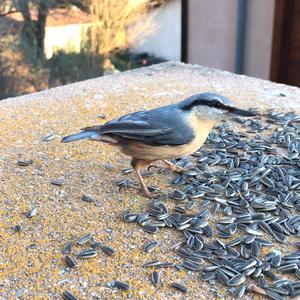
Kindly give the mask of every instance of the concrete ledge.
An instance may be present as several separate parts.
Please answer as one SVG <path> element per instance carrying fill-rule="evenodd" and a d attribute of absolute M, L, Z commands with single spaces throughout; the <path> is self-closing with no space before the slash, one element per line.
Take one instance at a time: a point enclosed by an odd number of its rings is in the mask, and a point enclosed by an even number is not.
<path fill-rule="evenodd" d="M 184 271 L 166 270 L 162 272 L 162 287 L 157 291 L 149 282 L 149 271 L 141 268 L 142 263 L 156 258 L 166 261 L 173 255 L 169 250 L 177 233 L 161 232 L 155 237 L 163 242 L 159 250 L 153 255 L 141 253 L 141 246 L 153 238 L 134 226 L 128 226 L 121 221 L 122 212 L 127 209 L 143 211 L 149 200 L 142 197 L 133 189 L 119 192 L 114 180 L 125 178 L 121 170 L 127 167 L 130 160 L 106 145 L 83 141 L 66 145 L 60 143 L 60 137 L 77 131 L 83 127 L 103 122 L 132 111 L 147 109 L 178 101 L 192 94 L 207 91 L 220 93 L 231 99 L 244 108 L 257 107 L 261 110 L 272 108 L 284 112 L 292 110 L 300 114 L 300 88 L 293 87 L 197 66 L 170 62 L 145 68 L 68 85 L 33 94 L 0 101 L 0 238 L 0 299 L 13 299 L 18 296 L 24 299 L 60 299 L 61 292 L 69 289 L 81 299 L 93 299 L 97 296 L 109 299 L 131 296 L 135 299 L 182 299 L 179 293 L 168 288 L 169 282 L 183 280 L 187 281 L 191 291 L 184 299 L 193 299 L 193 295 L 197 295 L 198 299 L 212 298 L 207 284 L 199 285 L 197 272 L 192 274 Z M 70 271 L 66 269 L 61 249 L 65 243 L 90 232 L 94 232 L 96 240 L 108 244 L 118 250 L 114 258 L 101 255 L 92 260 L 80 261 L 78 268 Z M 128 281 L 132 288 L 128 294 L 106 288 L 105 283 L 114 279 Z M 154 184 L 166 190 L 172 174 L 148 179 Z M 81 201 L 83 193 L 91 194 L 97 199 L 92 204 Z M 34 160 L 27 168 L 16 165 L 19 159 Z M 35 205 L 38 214 L 30 219 L 24 214 Z M 63 179 L 64 186 L 55 186 L 50 183 L 54 179 Z M 18 233 L 11 229 L 18 223 L 23 229 Z M 54 137 L 47 142 L 42 140 L 50 134 Z M 81 248 L 75 245 L 74 252 L 78 252 Z M 126 178 L 135 179 L 130 173 Z"/>

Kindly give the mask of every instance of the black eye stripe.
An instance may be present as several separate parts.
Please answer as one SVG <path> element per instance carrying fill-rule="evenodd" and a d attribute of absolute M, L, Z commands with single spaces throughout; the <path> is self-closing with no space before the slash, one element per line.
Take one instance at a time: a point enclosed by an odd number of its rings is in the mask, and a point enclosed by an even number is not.
<path fill-rule="evenodd" d="M 230 111 L 231 111 L 235 108 L 226 105 L 216 99 L 210 100 L 206 100 L 202 99 L 198 100 L 198 99 L 194 101 L 185 106 L 182 107 L 183 110 L 188 110 L 194 107 L 199 105 L 204 106 L 213 107 L 218 109 L 222 109 Z"/>

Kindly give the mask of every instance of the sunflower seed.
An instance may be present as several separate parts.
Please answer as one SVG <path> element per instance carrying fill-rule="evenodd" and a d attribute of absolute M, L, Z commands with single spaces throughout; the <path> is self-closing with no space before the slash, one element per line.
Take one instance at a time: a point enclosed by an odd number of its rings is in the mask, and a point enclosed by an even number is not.
<path fill-rule="evenodd" d="M 156 266 L 161 264 L 162 263 L 158 260 L 154 260 L 156 261 L 151 261 L 144 264 L 143 263 L 143 267 L 151 267 Z"/>
<path fill-rule="evenodd" d="M 85 249 L 78 253 L 77 256 L 78 258 L 87 259 L 95 257 L 98 254 L 96 249 L 92 248 L 88 249 Z"/>
<path fill-rule="evenodd" d="M 188 288 L 183 285 L 182 285 L 178 283 L 172 283 L 172 284 L 171 286 L 176 289 L 184 293 L 187 293 L 188 292 Z"/>
<path fill-rule="evenodd" d="M 89 203 L 97 201 L 96 200 L 96 198 L 89 194 L 83 194 L 81 198 L 83 200 L 81 201 L 87 202 Z"/>
<path fill-rule="evenodd" d="M 157 226 L 154 226 L 152 225 L 147 224 L 142 227 L 144 231 L 148 233 L 153 234 L 157 233 L 159 230 Z"/>
<path fill-rule="evenodd" d="M 33 160 L 31 159 L 29 160 L 18 160 L 17 163 L 19 166 L 28 166 L 33 164 Z"/>
<path fill-rule="evenodd" d="M 235 295 L 235 297 L 238 299 L 242 298 L 246 290 L 246 285 L 242 285 L 236 290 Z"/>
<path fill-rule="evenodd" d="M 240 273 L 241 274 L 238 274 L 232 278 L 227 282 L 228 286 L 232 286 L 239 285 L 245 281 L 246 280 L 246 276 L 244 274 Z"/>
<path fill-rule="evenodd" d="M 154 270 L 151 275 L 151 280 L 152 282 L 155 286 L 158 285 L 159 281 L 159 272 L 155 270 Z"/>
<path fill-rule="evenodd" d="M 129 290 L 130 287 L 128 283 L 116 280 L 113 282 L 113 287 L 117 288 L 121 290 Z"/>
<path fill-rule="evenodd" d="M 102 244 L 100 247 L 102 251 L 106 254 L 110 256 L 114 256 L 115 252 L 115 251 L 112 247 L 105 245 Z"/>
<path fill-rule="evenodd" d="M 71 252 L 72 246 L 72 242 L 68 241 L 70 242 L 68 242 L 64 245 L 63 250 L 62 249 L 63 254 L 69 254 Z"/>
<path fill-rule="evenodd" d="M 48 134 L 50 135 L 45 136 L 42 141 L 48 142 L 55 139 L 56 137 L 56 136 L 52 134 Z"/>
<path fill-rule="evenodd" d="M 156 249 L 156 247 L 160 244 L 156 241 L 152 241 L 148 243 L 143 247 L 143 251 L 150 253 Z"/>
<path fill-rule="evenodd" d="M 78 298 L 73 294 L 69 291 L 64 291 L 66 292 L 63 292 L 62 296 L 64 300 L 77 300 Z"/>
<path fill-rule="evenodd" d="M 77 265 L 76 260 L 69 256 L 66 256 L 65 259 L 66 265 L 70 268 L 75 268 Z"/>
<path fill-rule="evenodd" d="M 138 217 L 138 214 L 136 213 L 124 213 L 123 216 L 123 220 L 126 222 L 136 222 Z"/>
<path fill-rule="evenodd" d="M 21 225 L 18 224 L 12 227 L 12 229 L 16 232 L 21 232 L 22 228 Z"/>
<path fill-rule="evenodd" d="M 53 181 L 52 179 L 50 183 L 53 185 L 58 186 L 63 186 L 64 182 L 63 180 L 59 179 L 53 179 Z"/>
<path fill-rule="evenodd" d="M 94 233 L 90 233 L 88 234 L 83 236 L 77 240 L 77 244 L 80 245 L 82 245 L 86 243 L 93 237 Z"/>
<path fill-rule="evenodd" d="M 34 217 L 37 213 L 37 209 L 38 208 L 34 207 L 28 212 L 26 213 L 28 214 L 26 214 L 28 218 L 30 218 Z"/>

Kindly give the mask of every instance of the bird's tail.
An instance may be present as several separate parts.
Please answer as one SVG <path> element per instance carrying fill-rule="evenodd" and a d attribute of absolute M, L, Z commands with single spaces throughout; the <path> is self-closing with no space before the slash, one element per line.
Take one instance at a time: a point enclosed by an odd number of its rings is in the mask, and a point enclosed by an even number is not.
<path fill-rule="evenodd" d="M 76 141 L 82 139 L 89 139 L 99 141 L 101 140 L 101 135 L 95 131 L 89 130 L 91 131 L 83 131 L 79 133 L 74 134 L 64 137 L 61 141 L 61 142 L 66 143 Z"/>

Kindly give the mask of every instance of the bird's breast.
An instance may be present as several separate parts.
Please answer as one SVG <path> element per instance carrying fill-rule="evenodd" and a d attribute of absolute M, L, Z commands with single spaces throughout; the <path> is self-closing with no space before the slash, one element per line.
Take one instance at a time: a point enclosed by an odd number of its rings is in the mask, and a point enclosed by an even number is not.
<path fill-rule="evenodd" d="M 177 158 L 188 155 L 192 154 L 202 146 L 206 139 L 216 122 L 212 120 L 201 119 L 194 114 L 191 114 L 188 119 L 190 126 L 194 133 L 194 137 L 190 143 L 185 144 L 176 146 L 164 145 L 154 146 L 146 144 L 141 141 L 131 140 L 127 140 L 121 147 L 121 152 L 129 156 L 139 159 L 149 160 L 152 161 L 156 160 Z"/>

